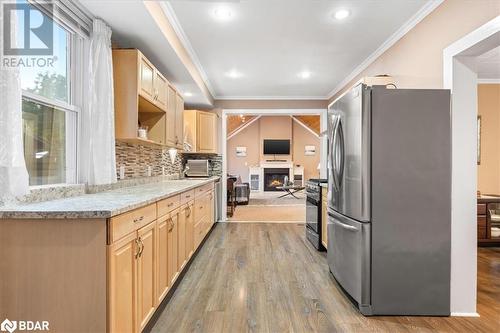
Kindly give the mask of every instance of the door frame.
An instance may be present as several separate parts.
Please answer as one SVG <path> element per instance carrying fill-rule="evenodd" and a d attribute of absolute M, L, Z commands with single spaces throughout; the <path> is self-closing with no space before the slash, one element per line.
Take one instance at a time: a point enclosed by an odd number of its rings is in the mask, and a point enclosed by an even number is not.
<path fill-rule="evenodd" d="M 227 115 L 244 115 L 267 116 L 282 116 L 305 115 L 320 115 L 320 132 L 321 134 L 325 133 L 327 126 L 327 108 L 323 109 L 222 109 L 222 140 L 221 144 L 222 162 L 222 207 L 221 222 L 227 222 L 227 194 L 227 182 L 223 180 L 227 174 Z M 327 135 L 320 135 L 320 177 L 326 178 L 327 173 L 326 169 L 327 157 Z"/>
<path fill-rule="evenodd" d="M 478 82 L 474 60 L 477 56 L 498 45 L 500 41 L 500 16 L 497 17 L 445 48 L 443 52 L 443 87 L 451 90 L 452 120 L 452 170 L 451 247 L 451 273 L 450 296 L 451 316 L 479 316 L 476 311 L 477 297 L 477 205 L 477 148 L 476 144 L 477 126 L 477 86 Z"/>

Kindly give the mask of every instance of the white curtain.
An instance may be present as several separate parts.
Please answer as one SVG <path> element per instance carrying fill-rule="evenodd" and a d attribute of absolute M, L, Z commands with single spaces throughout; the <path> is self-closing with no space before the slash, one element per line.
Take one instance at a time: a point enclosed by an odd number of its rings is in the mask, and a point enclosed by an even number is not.
<path fill-rule="evenodd" d="M 83 181 L 90 185 L 110 184 L 117 181 L 116 170 L 114 116 L 113 74 L 111 40 L 111 30 L 102 20 L 96 19 L 93 22 L 93 28 L 90 43 L 89 71 L 88 106 L 82 116 L 82 148 L 81 166 L 84 177 Z"/>
<path fill-rule="evenodd" d="M 0 203 L 5 203 L 11 201 L 17 196 L 21 196 L 29 193 L 29 178 L 24 158 L 23 137 L 22 106 L 22 94 L 19 71 L 18 69 L 11 68 L 9 69 L 0 67 Z M 0 36 L 3 36 L 3 15 L 0 15 Z M 16 29 L 13 24 L 10 29 Z"/>

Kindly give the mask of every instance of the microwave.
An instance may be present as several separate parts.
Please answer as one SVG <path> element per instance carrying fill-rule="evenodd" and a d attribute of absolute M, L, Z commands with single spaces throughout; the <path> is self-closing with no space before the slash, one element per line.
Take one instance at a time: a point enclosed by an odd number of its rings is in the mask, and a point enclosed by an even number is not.
<path fill-rule="evenodd" d="M 209 160 L 187 160 L 186 165 L 186 170 L 185 175 L 189 177 L 209 177 Z"/>

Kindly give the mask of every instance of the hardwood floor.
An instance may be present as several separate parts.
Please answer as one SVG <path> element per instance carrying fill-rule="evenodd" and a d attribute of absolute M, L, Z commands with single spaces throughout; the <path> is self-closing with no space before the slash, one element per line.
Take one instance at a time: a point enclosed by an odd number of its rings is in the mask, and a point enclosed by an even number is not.
<path fill-rule="evenodd" d="M 500 332 L 500 249 L 479 249 L 478 256 L 478 308 L 481 318 L 445 317 L 363 317 L 342 294 L 329 272 L 325 253 L 316 252 L 304 239 L 304 225 L 288 224 L 255 224 L 219 223 L 197 256 L 153 328 L 153 332 L 347 332 Z"/>

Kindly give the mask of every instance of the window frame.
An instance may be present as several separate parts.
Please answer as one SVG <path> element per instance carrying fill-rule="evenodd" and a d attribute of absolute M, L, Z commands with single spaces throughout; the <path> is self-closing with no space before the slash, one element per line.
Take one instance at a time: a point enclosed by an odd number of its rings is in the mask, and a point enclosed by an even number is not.
<path fill-rule="evenodd" d="M 52 11 L 47 10 L 46 3 L 38 1 L 29 1 L 29 3 L 38 9 L 62 28 L 68 33 L 67 42 L 67 62 L 68 100 L 67 102 L 56 99 L 47 98 L 22 89 L 22 99 L 47 106 L 65 112 L 65 155 L 66 159 L 65 178 L 65 182 L 41 185 L 30 185 L 30 187 L 50 187 L 64 185 L 77 184 L 80 178 L 80 165 L 81 161 L 80 154 L 81 137 L 80 139 L 81 127 L 81 110 L 85 107 L 84 102 L 84 92 L 86 91 L 87 79 L 84 68 L 86 60 L 85 54 L 89 52 L 89 43 L 88 43 L 92 18 L 85 13 L 75 4 L 68 0 L 60 0 L 62 1 L 52 3 Z"/>

